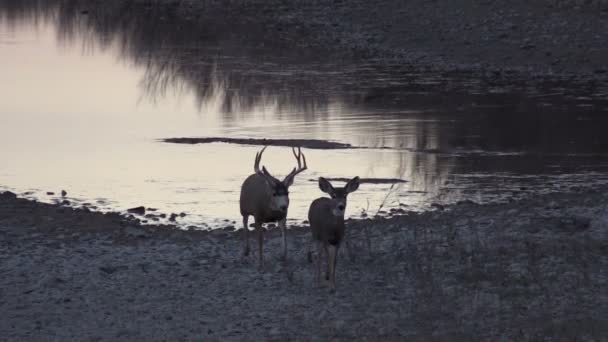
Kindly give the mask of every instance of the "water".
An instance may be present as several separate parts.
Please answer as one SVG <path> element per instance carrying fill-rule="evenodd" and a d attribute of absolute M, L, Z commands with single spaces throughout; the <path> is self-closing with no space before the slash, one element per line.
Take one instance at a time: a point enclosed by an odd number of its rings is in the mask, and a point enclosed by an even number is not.
<path fill-rule="evenodd" d="M 62 188 L 74 207 L 87 203 L 99 210 L 121 210 L 140 205 L 157 208 L 164 213 L 188 213 L 179 223 L 204 228 L 239 222 L 238 199 L 241 182 L 252 172 L 254 156 L 259 147 L 228 144 L 187 145 L 160 143 L 159 138 L 205 136 L 307 139 L 322 139 L 348 143 L 368 149 L 321 150 L 304 149 L 310 169 L 297 177 L 291 192 L 290 218 L 294 221 L 304 221 L 309 202 L 320 195 L 315 179 L 321 176 L 335 177 L 402 178 L 408 182 L 392 188 L 390 184 L 365 184 L 349 198 L 348 215 L 356 218 L 364 211 L 374 214 L 384 202 L 384 209 L 428 210 L 432 203 L 449 203 L 467 199 L 479 202 L 498 201 L 575 186 L 594 186 L 608 181 L 608 137 L 603 133 L 608 123 L 608 91 L 604 85 L 577 84 L 576 79 L 530 83 L 507 77 L 506 81 L 457 73 L 443 74 L 377 61 L 325 60 L 256 44 L 244 45 L 229 39 L 199 39 L 196 31 L 177 19 L 173 21 L 141 13 L 114 19 L 111 9 L 87 12 L 61 5 L 0 2 L 0 159 L 0 187 L 46 202 L 59 201 Z M 262 161 L 273 173 L 283 176 L 295 165 L 289 148 L 269 147 Z"/>

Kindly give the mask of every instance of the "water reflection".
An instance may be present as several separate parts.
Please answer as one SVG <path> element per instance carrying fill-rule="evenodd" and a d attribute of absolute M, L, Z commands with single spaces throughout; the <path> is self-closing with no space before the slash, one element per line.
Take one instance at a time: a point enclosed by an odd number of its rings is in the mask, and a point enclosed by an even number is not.
<path fill-rule="evenodd" d="M 132 146 L 134 136 L 149 143 L 138 145 L 138 152 L 119 157 L 98 152 L 94 157 L 122 163 L 127 159 L 145 158 L 159 170 L 145 185 L 158 188 L 143 191 L 135 186 L 129 190 L 162 203 L 168 196 L 176 209 L 181 205 L 203 206 L 209 215 L 233 217 L 232 201 L 240 180 L 251 170 L 249 164 L 255 149 L 213 146 L 159 146 L 152 139 L 179 136 L 223 135 L 235 137 L 332 139 L 378 150 L 311 152 L 311 160 L 316 162 L 311 178 L 318 175 L 403 178 L 409 181 L 391 200 L 419 209 L 439 198 L 459 199 L 500 197 L 504 189 L 518 188 L 523 179 L 541 189 L 540 176 L 571 174 L 573 178 L 560 181 L 573 183 L 578 179 L 598 179 L 597 175 L 585 177 L 579 173 L 607 170 L 608 136 L 601 131 L 608 123 L 606 85 L 559 80 L 527 83 L 508 76 L 433 73 L 408 66 L 355 61 L 325 61 L 293 51 L 263 48 L 266 43 L 256 27 L 232 25 L 209 18 L 194 18 L 183 15 L 185 4 L 163 6 L 156 2 L 57 0 L 0 0 L 0 23 L 9 32 L 17 32 L 23 27 L 36 27 L 43 32 L 53 30 L 58 45 L 67 51 L 77 45 L 82 60 L 72 60 L 75 69 L 94 55 L 113 55 L 130 70 L 137 70 L 139 95 L 109 96 L 109 89 L 131 82 L 122 78 L 124 71 L 110 66 L 87 80 L 106 84 L 97 101 L 80 107 L 81 120 L 103 122 L 92 128 L 82 123 L 79 139 L 90 141 L 103 128 L 117 146 Z M 163 108 L 161 103 L 180 97 L 194 100 L 196 113 L 194 118 Z M 364 209 L 368 198 L 375 207 L 384 197 L 388 187 L 378 186 L 369 189 L 354 206 Z M 119 118 L 118 114 L 131 112 L 126 100 L 139 100 L 142 106 L 157 104 L 157 109 L 146 108 L 148 117 Z M 307 182 L 301 194 L 301 202 L 306 203 L 317 191 L 314 182 Z M 221 171 L 205 169 L 206 165 L 195 158 L 220 160 Z M 119 177 L 137 179 L 137 175 L 110 171 L 112 181 L 126 186 Z M 289 169 L 289 162 L 273 156 L 269 162 L 278 169 Z M 66 112 L 69 100 L 49 105 L 56 114 Z M 9 104 L 4 104 L 0 114 L 13 123 L 20 120 L 11 116 Z M 43 137 L 45 127 L 24 126 Z M 193 169 L 194 164 L 201 172 L 175 171 L 179 167 Z M 171 161 L 173 165 L 158 165 L 154 158 Z M 244 43 L 236 33 L 251 32 Z M 213 192 L 227 192 L 211 199 L 204 195 Z M 296 216 L 304 217 L 305 207 L 294 210 Z M 22 92 L 20 99 L 34 94 L 38 100 L 44 95 Z M 96 107 L 104 109 L 98 118 L 91 113 Z M 76 149 L 62 152 L 83 155 L 87 152 Z M 81 157 L 70 156 L 76 170 Z M 498 178 L 469 177 L 478 174 L 494 175 Z M 531 175 L 537 178 L 508 178 L 514 175 Z M 35 170 L 41 166 L 30 160 L 28 165 Z M 88 82 L 84 77 L 77 81 L 81 87 Z M 30 109 L 45 113 L 46 107 Z M 14 66 L 25 68 L 16 58 Z M 78 133 L 62 131 L 64 136 Z M 113 193 L 118 197 L 131 194 Z"/>

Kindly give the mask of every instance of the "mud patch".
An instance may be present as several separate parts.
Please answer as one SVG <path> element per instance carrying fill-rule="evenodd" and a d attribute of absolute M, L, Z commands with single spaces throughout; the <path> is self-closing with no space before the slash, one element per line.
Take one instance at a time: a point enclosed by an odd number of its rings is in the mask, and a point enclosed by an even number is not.
<path fill-rule="evenodd" d="M 296 147 L 300 147 L 312 149 L 347 149 L 358 148 L 346 143 L 333 142 L 324 140 L 304 139 L 266 139 L 244 138 L 205 137 L 203 138 L 192 138 L 183 137 L 179 138 L 171 138 L 161 139 L 161 142 L 183 144 L 199 144 L 220 143 L 224 143 L 245 145 L 268 146 Z"/>
<path fill-rule="evenodd" d="M 402 179 L 394 178 L 360 178 L 360 183 L 363 184 L 390 184 L 403 183 L 407 183 L 407 181 Z M 351 179 L 349 178 L 343 178 L 341 177 L 333 178 L 323 177 L 331 182 L 335 181 L 342 182 L 347 182 Z M 317 179 L 309 179 L 309 181 L 313 182 L 317 182 L 319 180 Z"/>

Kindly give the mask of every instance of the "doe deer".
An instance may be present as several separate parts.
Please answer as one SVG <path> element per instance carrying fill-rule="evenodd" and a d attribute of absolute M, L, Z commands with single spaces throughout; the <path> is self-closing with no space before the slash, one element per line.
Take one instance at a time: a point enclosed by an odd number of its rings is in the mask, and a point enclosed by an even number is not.
<path fill-rule="evenodd" d="M 330 282 L 330 286 L 333 292 L 335 289 L 335 278 L 338 250 L 345 234 L 345 226 L 344 217 L 348 194 L 358 190 L 360 182 L 358 176 L 351 179 L 343 188 L 334 188 L 330 182 L 321 176 L 319 179 L 319 186 L 322 191 L 330 195 L 331 198 L 322 197 L 316 199 L 311 203 L 308 214 L 308 217 L 313 239 L 318 242 L 318 260 L 316 277 L 318 282 L 321 283 L 321 267 L 323 250 L 327 258 L 328 269 L 327 272 L 327 278 Z"/>
<path fill-rule="evenodd" d="M 244 256 L 249 255 L 250 249 L 248 235 L 248 217 L 253 215 L 255 228 L 258 232 L 259 252 L 259 265 L 262 269 L 264 265 L 263 254 L 263 235 L 262 224 L 273 222 L 277 222 L 281 229 L 282 237 L 282 257 L 285 261 L 287 257 L 286 234 L 286 218 L 289 204 L 288 189 L 293 184 L 295 176 L 307 169 L 306 159 L 299 147 L 297 152 L 292 146 L 292 151 L 297 161 L 297 166 L 281 181 L 271 175 L 265 167 L 260 170 L 259 166 L 263 153 L 267 146 L 265 146 L 262 150 L 256 153 L 254 165 L 254 173 L 247 178 L 242 185 L 240 196 L 240 210 L 243 220 Z"/>

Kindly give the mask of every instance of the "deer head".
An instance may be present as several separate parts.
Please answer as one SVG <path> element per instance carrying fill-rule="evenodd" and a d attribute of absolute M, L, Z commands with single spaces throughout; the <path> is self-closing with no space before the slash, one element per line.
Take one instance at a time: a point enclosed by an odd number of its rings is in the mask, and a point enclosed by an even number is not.
<path fill-rule="evenodd" d="M 345 213 L 345 209 L 347 204 L 347 197 L 349 193 L 356 191 L 359 187 L 360 181 L 358 175 L 348 182 L 344 187 L 338 188 L 334 188 L 332 184 L 326 179 L 322 177 L 319 178 L 319 188 L 324 192 L 330 195 L 333 203 L 332 214 L 337 217 L 343 217 Z"/>
<path fill-rule="evenodd" d="M 297 152 L 292 146 L 292 152 L 297 162 L 297 167 L 294 167 L 292 171 L 282 180 L 280 180 L 271 175 L 264 165 L 261 170 L 259 166 L 263 153 L 266 148 L 266 145 L 260 152 L 256 153 L 256 157 L 254 165 L 254 169 L 255 173 L 263 177 L 272 190 L 272 198 L 269 204 L 270 209 L 274 211 L 285 212 L 287 211 L 289 204 L 288 189 L 293 183 L 296 175 L 306 170 L 307 168 L 306 159 L 299 146 Z"/>

